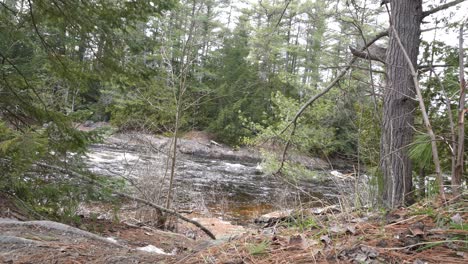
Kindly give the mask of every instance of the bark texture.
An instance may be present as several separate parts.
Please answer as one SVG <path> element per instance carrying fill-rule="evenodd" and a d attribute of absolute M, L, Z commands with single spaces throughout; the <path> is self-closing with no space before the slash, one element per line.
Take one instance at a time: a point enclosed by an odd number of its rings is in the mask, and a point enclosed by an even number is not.
<path fill-rule="evenodd" d="M 381 144 L 381 167 L 383 174 L 383 204 L 391 209 L 411 202 L 412 180 L 412 168 L 411 161 L 408 155 L 408 145 L 412 142 L 413 134 L 414 113 L 416 109 L 415 88 L 412 75 L 404 55 L 393 32 L 389 32 L 389 44 L 386 56 L 387 74 L 386 87 L 384 93 L 383 118 Z M 393 24 L 412 63 L 416 66 L 421 33 L 420 24 L 423 16 L 421 0 L 391 0 L 390 5 L 390 14 Z"/>

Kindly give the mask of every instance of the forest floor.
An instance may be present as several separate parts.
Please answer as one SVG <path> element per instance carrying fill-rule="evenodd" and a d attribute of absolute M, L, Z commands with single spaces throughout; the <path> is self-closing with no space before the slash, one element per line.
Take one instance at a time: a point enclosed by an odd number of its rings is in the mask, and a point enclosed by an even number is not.
<path fill-rule="evenodd" d="M 184 224 L 179 224 L 178 233 L 162 231 L 145 224 L 131 224 L 124 221 L 84 218 L 79 223 L 81 229 L 48 221 L 30 221 L 10 220 L 22 215 L 22 211 L 2 195 L 0 202 L 0 263 L 226 263 L 416 263 L 468 263 L 468 215 L 466 202 L 460 202 L 447 205 L 435 201 L 416 204 L 410 207 L 396 210 L 384 215 L 380 213 L 358 210 L 351 212 L 340 212 L 333 210 L 312 211 L 307 209 L 301 213 L 266 222 L 256 228 L 235 229 L 227 223 L 216 219 L 205 219 L 201 222 L 214 231 L 219 240 L 210 240 L 199 232 L 188 237 L 192 229 Z"/>

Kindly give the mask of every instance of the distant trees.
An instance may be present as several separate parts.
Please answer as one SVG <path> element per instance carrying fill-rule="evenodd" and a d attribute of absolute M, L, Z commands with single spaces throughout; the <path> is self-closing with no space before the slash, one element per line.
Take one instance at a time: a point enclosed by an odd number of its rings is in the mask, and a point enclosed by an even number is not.
<path fill-rule="evenodd" d="M 97 139 L 97 134 L 76 131 L 74 122 L 81 122 L 94 117 L 100 119 L 104 111 L 100 110 L 104 99 L 101 88 L 110 83 L 125 82 L 141 78 L 141 68 L 135 67 L 129 59 L 131 43 L 128 33 L 140 23 L 145 23 L 151 16 L 156 16 L 173 5 L 172 1 L 110 1 L 105 0 L 87 1 L 4 0 L 0 2 L 0 168 L 2 174 L 0 178 L 0 191 L 18 197 L 35 211 L 54 217 L 74 213 L 68 209 L 86 197 L 103 195 L 81 179 L 48 171 L 36 165 L 41 162 L 65 168 L 83 169 L 81 157 L 86 152 L 86 146 Z"/>
<path fill-rule="evenodd" d="M 465 172 L 464 132 L 466 107 L 463 62 L 463 42 L 458 49 L 447 49 L 444 43 L 423 41 L 421 50 L 421 22 L 432 14 L 462 2 L 455 0 L 425 9 L 421 0 L 405 1 L 386 1 L 395 32 L 376 20 L 385 15 L 386 9 L 368 1 L 342 1 L 320 0 L 283 1 L 265 0 L 244 4 L 223 0 L 141 1 L 107 0 L 85 1 L 0 0 L 0 115 L 1 165 L 8 176 L 2 187 L 24 185 L 24 176 L 37 160 L 49 160 L 59 164 L 72 161 L 79 165 L 78 157 L 69 152 L 82 153 L 94 136 L 73 130 L 73 122 L 109 120 L 123 130 L 134 129 L 163 133 L 173 132 L 175 142 L 181 131 L 194 129 L 212 131 L 220 140 L 235 146 L 259 139 L 282 144 L 287 142 L 297 150 L 323 156 L 339 156 L 363 163 L 370 169 L 380 168 L 383 203 L 392 208 L 410 201 L 414 189 L 412 160 L 417 162 L 422 153 L 433 153 L 434 147 L 440 152 L 440 167 L 420 157 L 417 174 L 425 175 L 436 170 L 440 175 L 451 163 L 453 184 L 458 187 Z M 423 102 L 434 133 L 430 142 L 425 135 L 413 139 L 414 131 L 423 128 L 415 97 L 415 82 L 402 49 L 397 40 L 397 34 L 414 67 L 429 76 L 421 79 Z M 301 104 L 317 94 L 321 97 L 312 108 L 300 110 Z M 368 45 L 375 34 L 380 38 L 389 37 L 388 45 Z M 441 71 L 434 68 L 441 61 L 450 66 Z M 296 133 L 278 133 L 289 132 L 291 122 L 295 123 Z M 408 155 L 409 146 L 419 146 L 412 153 Z M 296 118 L 297 110 L 305 114 Z M 353 56 L 366 59 L 358 61 Z"/>

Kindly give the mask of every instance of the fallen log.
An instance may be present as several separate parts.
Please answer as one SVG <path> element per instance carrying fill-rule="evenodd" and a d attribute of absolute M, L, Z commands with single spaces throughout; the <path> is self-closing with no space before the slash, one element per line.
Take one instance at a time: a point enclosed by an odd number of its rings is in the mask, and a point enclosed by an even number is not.
<path fill-rule="evenodd" d="M 148 201 L 128 194 L 113 190 L 111 190 L 112 193 L 121 197 L 127 198 L 137 202 L 139 202 L 159 210 L 168 214 L 173 215 L 182 220 L 192 224 L 196 226 L 202 230 L 207 235 L 214 240 L 216 240 L 216 238 L 212 232 L 198 222 L 194 220 L 188 218 L 173 210 L 171 210 Z M 56 166 L 50 165 L 43 163 L 34 163 L 38 166 L 45 168 L 51 169 L 56 171 L 83 179 L 89 181 L 99 187 L 104 189 L 106 186 L 89 178 L 82 174 L 74 171 Z"/>

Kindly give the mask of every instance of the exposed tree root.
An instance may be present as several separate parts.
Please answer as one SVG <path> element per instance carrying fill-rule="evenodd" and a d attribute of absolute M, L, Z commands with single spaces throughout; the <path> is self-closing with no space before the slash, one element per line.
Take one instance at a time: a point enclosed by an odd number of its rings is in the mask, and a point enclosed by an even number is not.
<path fill-rule="evenodd" d="M 38 241 L 32 240 L 14 236 L 6 236 L 0 235 L 0 244 L 18 244 L 29 245 L 40 244 L 40 242 Z"/>
<path fill-rule="evenodd" d="M 121 245 L 103 237 L 71 226 L 56 222 L 50 221 L 28 221 L 24 222 L 15 220 L 5 219 L 0 219 L 0 226 L 20 226 L 35 227 L 39 227 L 51 230 L 54 230 L 71 234 L 87 238 L 116 246 L 125 248 L 125 246 Z M 36 241 L 16 237 L 16 241 L 24 243 L 31 241 L 35 242 Z M 4 236 L 3 238 L 11 241 L 15 241 L 14 237 L 10 237 Z M 2 242 L 2 238 L 0 235 L 0 242 Z"/>

